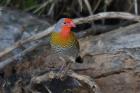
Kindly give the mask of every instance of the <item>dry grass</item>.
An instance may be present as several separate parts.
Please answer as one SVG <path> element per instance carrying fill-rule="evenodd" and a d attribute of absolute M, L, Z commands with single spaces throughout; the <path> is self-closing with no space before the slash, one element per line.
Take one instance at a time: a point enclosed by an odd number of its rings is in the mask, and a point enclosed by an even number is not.
<path fill-rule="evenodd" d="M 117 0 L 0 0 L 0 5 L 6 7 L 15 8 L 24 11 L 32 13 L 39 16 L 48 17 L 54 19 L 58 19 L 62 17 L 74 17 L 72 18 L 78 17 L 91 15 L 95 13 L 106 11 L 117 11 L 117 10 L 126 12 L 127 11 L 132 11 L 138 14 L 138 5 L 136 1 L 137 0 L 123 0 L 125 1 Z M 124 3 L 124 6 L 118 6 L 122 4 L 120 3 Z"/>

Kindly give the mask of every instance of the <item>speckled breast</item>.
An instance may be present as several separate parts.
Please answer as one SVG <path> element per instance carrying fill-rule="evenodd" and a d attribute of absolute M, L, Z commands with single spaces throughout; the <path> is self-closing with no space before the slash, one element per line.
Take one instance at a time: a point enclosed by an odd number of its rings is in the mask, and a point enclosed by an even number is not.
<path fill-rule="evenodd" d="M 50 41 L 52 52 L 62 56 L 66 56 L 65 55 L 67 56 L 78 57 L 79 53 L 79 44 L 74 34 L 74 33 L 71 32 L 70 35 L 66 38 L 61 37 L 59 34 L 60 33 L 55 33 L 55 32 L 51 34 L 51 38 Z"/>

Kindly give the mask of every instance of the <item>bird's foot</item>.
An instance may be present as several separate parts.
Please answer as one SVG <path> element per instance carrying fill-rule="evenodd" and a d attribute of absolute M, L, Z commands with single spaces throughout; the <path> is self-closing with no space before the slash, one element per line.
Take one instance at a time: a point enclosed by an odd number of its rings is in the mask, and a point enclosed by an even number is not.
<path fill-rule="evenodd" d="M 58 72 L 58 76 L 57 77 L 62 79 L 63 78 L 66 76 L 68 71 L 69 71 L 72 64 L 75 60 L 74 61 L 73 57 L 69 57 L 69 60 L 71 61 L 67 61 L 62 57 L 58 57 L 63 61 L 64 61 L 65 64 L 63 64 Z"/>

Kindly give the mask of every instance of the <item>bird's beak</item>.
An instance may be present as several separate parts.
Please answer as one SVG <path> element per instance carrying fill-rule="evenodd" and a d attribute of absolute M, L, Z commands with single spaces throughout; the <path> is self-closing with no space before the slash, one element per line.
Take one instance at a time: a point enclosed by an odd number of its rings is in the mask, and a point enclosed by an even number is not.
<path fill-rule="evenodd" d="M 70 26 L 75 28 L 76 26 L 74 22 L 72 22 L 71 21 Z"/>

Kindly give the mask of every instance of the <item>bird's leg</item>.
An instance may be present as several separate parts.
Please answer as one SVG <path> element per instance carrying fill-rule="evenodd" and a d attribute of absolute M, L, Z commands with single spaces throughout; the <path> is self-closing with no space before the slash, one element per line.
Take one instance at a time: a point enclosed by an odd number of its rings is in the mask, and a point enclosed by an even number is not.
<path fill-rule="evenodd" d="M 72 57 L 68 57 L 68 61 L 65 63 L 67 63 L 65 68 L 63 72 L 65 76 L 66 72 L 67 73 L 71 66 L 75 61 L 76 60 Z"/>
<path fill-rule="evenodd" d="M 61 77 L 65 76 L 68 71 L 69 70 L 71 66 L 75 61 L 73 57 L 67 57 L 68 60 L 67 60 L 62 57 L 59 58 L 65 63 L 67 64 L 65 65 L 66 64 L 62 65 L 62 66 L 59 73 L 60 74 L 59 77 Z"/>
<path fill-rule="evenodd" d="M 66 75 L 70 68 L 72 64 L 72 62 L 67 62 L 65 69 L 63 71 L 63 75 Z"/>
<path fill-rule="evenodd" d="M 66 64 L 67 65 L 63 68 L 62 73 L 64 75 L 66 75 L 69 70 L 71 66 L 75 61 L 76 60 L 72 57 L 68 57 L 67 56 L 68 60 L 65 60 Z"/>
<path fill-rule="evenodd" d="M 63 63 L 60 69 L 60 72 L 62 72 L 65 66 L 65 64 L 64 65 Z M 65 63 L 65 60 L 63 57 L 59 57 L 60 59 L 61 60 Z"/>
<path fill-rule="evenodd" d="M 60 56 L 59 58 L 62 62 L 63 63 L 59 70 L 57 74 L 57 77 L 60 78 L 64 76 L 64 74 L 63 74 L 66 64 L 66 60 L 62 57 Z"/>

